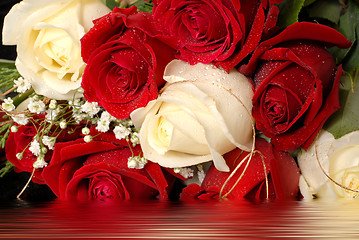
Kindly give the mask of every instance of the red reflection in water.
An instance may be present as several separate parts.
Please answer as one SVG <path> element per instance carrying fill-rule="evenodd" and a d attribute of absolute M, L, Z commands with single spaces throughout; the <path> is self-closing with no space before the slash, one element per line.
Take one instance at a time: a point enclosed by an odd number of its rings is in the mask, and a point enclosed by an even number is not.
<path fill-rule="evenodd" d="M 259 239 L 270 237 L 275 238 L 286 236 L 292 239 L 306 239 L 322 237 L 344 237 L 356 239 L 359 233 L 356 229 L 359 222 L 352 218 L 346 218 L 347 214 L 343 214 L 342 222 L 338 222 L 338 212 L 329 207 L 324 209 L 332 209 L 329 213 L 322 208 L 318 210 L 319 205 L 308 205 L 301 202 L 270 203 L 256 204 L 248 202 L 205 202 L 187 203 L 165 202 L 96 202 L 72 203 L 55 201 L 51 203 L 34 205 L 19 204 L 0 209 L 0 239 L 126 239 Z M 338 224 L 343 227 L 338 229 Z"/>

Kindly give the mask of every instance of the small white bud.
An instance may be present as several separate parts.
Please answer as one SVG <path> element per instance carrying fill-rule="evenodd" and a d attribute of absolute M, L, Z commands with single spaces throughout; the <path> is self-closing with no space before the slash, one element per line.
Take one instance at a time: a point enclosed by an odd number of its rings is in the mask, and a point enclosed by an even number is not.
<path fill-rule="evenodd" d="M 16 133 L 18 131 L 18 127 L 14 125 L 12 127 L 11 125 L 10 131 L 14 133 Z"/>
<path fill-rule="evenodd" d="M 53 99 L 50 101 L 49 107 L 51 110 L 55 110 L 57 106 L 57 101 Z"/>
<path fill-rule="evenodd" d="M 66 120 L 62 120 L 59 125 L 61 129 L 66 129 L 67 128 L 67 124 Z"/>
<path fill-rule="evenodd" d="M 48 150 L 46 147 L 42 147 L 41 149 L 41 153 L 46 154 Z"/>
<path fill-rule="evenodd" d="M 93 139 L 94 138 L 90 135 L 86 135 L 84 138 L 84 141 L 87 143 L 91 142 Z"/>
<path fill-rule="evenodd" d="M 21 160 L 23 157 L 23 153 L 17 153 L 16 156 L 17 159 Z"/>
<path fill-rule="evenodd" d="M 84 127 L 83 129 L 82 127 L 82 134 L 87 135 L 90 133 L 90 129 L 88 127 Z"/>

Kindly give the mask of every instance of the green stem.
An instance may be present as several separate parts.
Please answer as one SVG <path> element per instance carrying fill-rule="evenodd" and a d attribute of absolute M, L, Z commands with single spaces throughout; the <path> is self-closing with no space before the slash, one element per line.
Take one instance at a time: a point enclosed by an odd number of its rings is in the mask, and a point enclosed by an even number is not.
<path fill-rule="evenodd" d="M 33 93 L 34 93 L 34 91 L 31 87 L 31 89 L 27 91 L 24 93 L 19 94 L 13 98 L 13 103 L 16 107 L 25 100 Z"/>

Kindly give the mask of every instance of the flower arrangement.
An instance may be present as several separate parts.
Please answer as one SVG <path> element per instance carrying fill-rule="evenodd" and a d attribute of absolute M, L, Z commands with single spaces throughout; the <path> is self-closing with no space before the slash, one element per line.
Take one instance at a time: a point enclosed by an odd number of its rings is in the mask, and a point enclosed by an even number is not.
<path fill-rule="evenodd" d="M 359 4 L 353 0 L 342 1 L 306 0 L 257 0 L 253 1 L 231 0 L 185 1 L 163 0 L 142 1 L 114 0 L 23 0 L 11 8 L 4 21 L 3 40 L 4 45 L 16 45 L 17 57 L 15 62 L 2 62 L 0 71 L 1 103 L 0 146 L 2 150 L 0 177 L 13 173 L 26 172 L 31 176 L 17 196 L 21 198 L 30 181 L 51 190 L 55 198 L 66 200 L 153 199 L 179 199 L 183 201 L 218 200 L 223 198 L 260 200 L 269 199 L 290 200 L 320 197 L 357 197 L 359 190 L 359 113 L 355 103 L 358 99 L 358 58 L 357 25 L 355 19 L 359 18 Z"/>

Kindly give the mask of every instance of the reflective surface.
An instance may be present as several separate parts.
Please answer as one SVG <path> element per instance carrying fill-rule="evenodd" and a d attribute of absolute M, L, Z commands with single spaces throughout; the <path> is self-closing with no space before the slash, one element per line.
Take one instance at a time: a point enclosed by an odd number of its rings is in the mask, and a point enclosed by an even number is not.
<path fill-rule="evenodd" d="M 359 202 L 355 200 L 342 200 L 344 201 L 326 202 L 317 201 L 307 202 L 302 201 L 294 202 L 274 202 L 257 204 L 248 202 L 197 202 L 193 203 L 171 202 L 118 202 L 106 203 L 102 202 L 80 203 L 69 203 L 57 201 L 38 204 L 31 204 L 19 201 L 0 205 L 0 239 L 139 239 L 255 239 L 289 237 L 293 239 L 359 239 Z"/>

